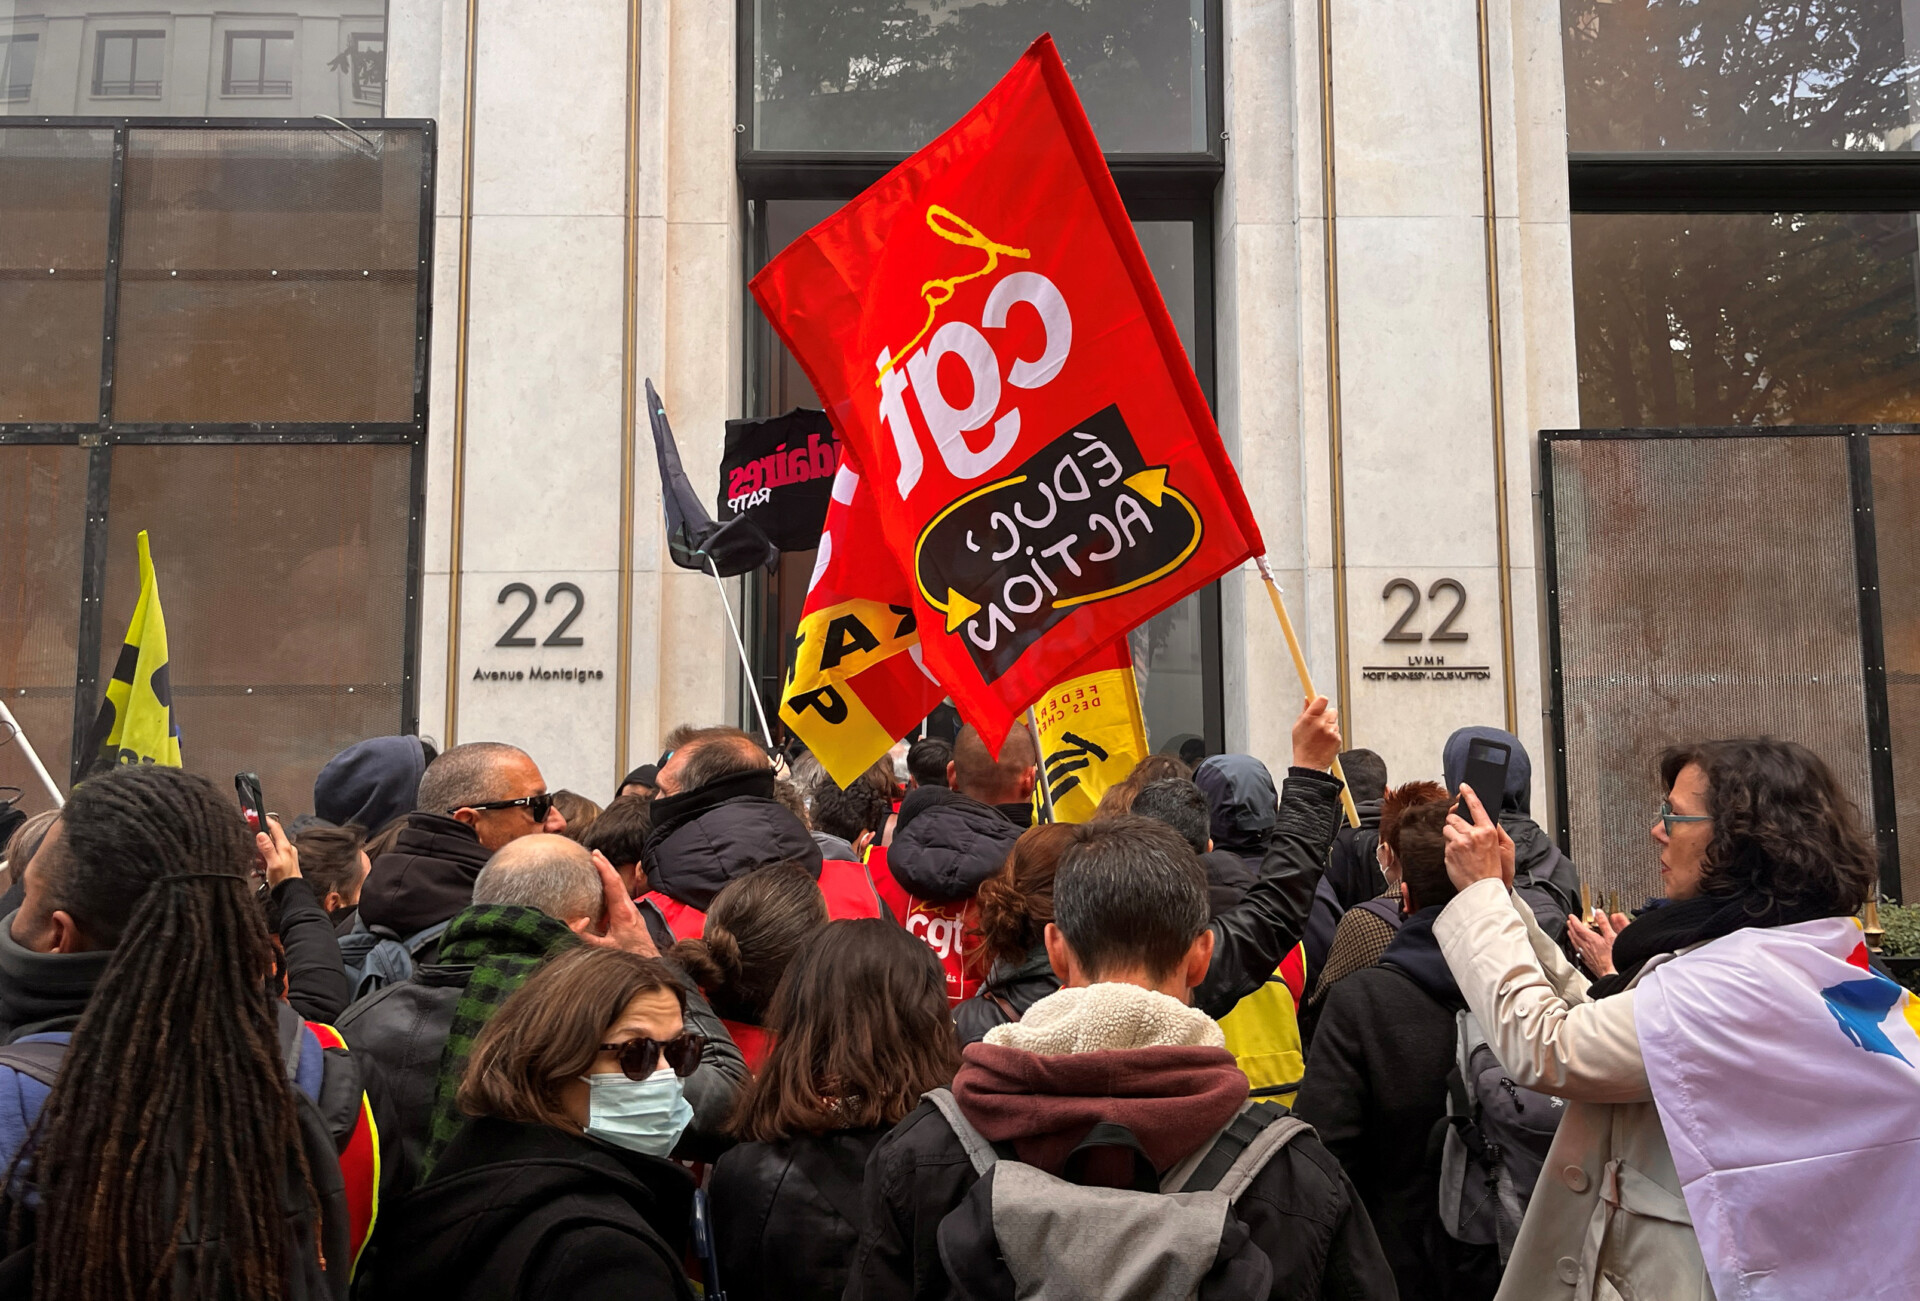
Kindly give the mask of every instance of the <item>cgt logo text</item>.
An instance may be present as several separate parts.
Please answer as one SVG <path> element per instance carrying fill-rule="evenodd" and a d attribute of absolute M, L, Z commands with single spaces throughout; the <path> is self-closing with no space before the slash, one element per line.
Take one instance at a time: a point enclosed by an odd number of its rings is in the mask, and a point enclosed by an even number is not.
<path fill-rule="evenodd" d="M 1167 466 L 1147 466 L 1116 404 L 1082 418 L 1014 471 L 949 503 L 923 530 L 916 546 L 915 575 L 923 599 L 946 615 L 945 631 L 961 633 L 970 656 L 987 682 L 1003 676 L 1028 646 L 1077 606 L 1107 599 L 1156 581 L 1184 563 L 1200 543 L 1202 528 L 1197 509 L 1168 480 Z M 1073 313 L 1055 281 L 1037 271 L 1013 270 L 999 276 L 985 299 L 977 326 L 965 319 L 934 322 L 959 285 L 993 275 L 1003 258 L 1030 260 L 1031 250 L 997 243 L 957 214 L 932 204 L 925 219 L 936 237 L 982 254 L 973 270 L 922 284 L 926 321 L 897 359 L 889 348 L 876 357 L 879 415 L 900 462 L 895 487 L 902 500 L 910 499 L 926 468 L 922 432 L 953 478 L 971 482 L 1000 470 L 1022 435 L 1021 391 L 1040 391 L 1060 375 L 1073 353 Z M 1016 307 L 1038 319 L 1039 335 L 1008 333 Z M 988 333 L 996 340 L 1019 339 L 1005 368 Z M 966 435 L 990 428 L 984 447 L 971 445 Z"/>
<path fill-rule="evenodd" d="M 946 959 L 954 953 L 959 942 L 962 917 L 941 918 L 913 910 L 907 917 L 906 928 L 909 933 L 919 935 L 939 958 Z"/>

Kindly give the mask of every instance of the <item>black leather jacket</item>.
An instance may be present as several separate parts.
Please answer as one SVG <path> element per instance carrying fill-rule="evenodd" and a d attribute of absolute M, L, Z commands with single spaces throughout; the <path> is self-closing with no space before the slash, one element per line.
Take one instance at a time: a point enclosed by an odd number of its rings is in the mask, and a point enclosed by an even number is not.
<path fill-rule="evenodd" d="M 1265 982 L 1285 955 L 1300 941 L 1307 914 L 1341 818 L 1339 781 L 1318 770 L 1290 768 L 1283 784 L 1275 826 L 1268 837 L 1258 878 L 1239 903 L 1210 922 L 1215 938 L 1214 955 L 1203 983 L 1193 991 L 1193 1004 L 1217 1020 Z M 988 992 L 999 992 L 1019 1014 L 1060 985 L 1038 949 L 1020 967 L 993 973 L 986 991 L 961 1003 L 954 1013 L 961 1044 L 978 1042 L 989 1029 L 1010 1019 Z"/>
<path fill-rule="evenodd" d="M 864 1221 L 861 1212 L 866 1161 L 887 1130 L 880 1128 L 798 1136 L 778 1142 L 745 1142 L 726 1153 L 714 1167 L 710 1188 L 722 1281 L 729 1301 L 839 1301 Z"/>

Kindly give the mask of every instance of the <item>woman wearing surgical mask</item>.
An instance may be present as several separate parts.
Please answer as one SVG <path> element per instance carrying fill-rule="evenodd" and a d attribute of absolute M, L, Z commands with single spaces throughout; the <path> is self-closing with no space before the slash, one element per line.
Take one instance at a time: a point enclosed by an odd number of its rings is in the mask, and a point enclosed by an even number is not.
<path fill-rule="evenodd" d="M 692 1116 L 682 1083 L 698 1067 L 706 1041 L 685 1029 L 681 987 L 666 964 L 617 950 L 585 947 L 554 958 L 506 1001 L 478 1036 L 457 1100 L 473 1120 L 449 1146 L 426 1183 L 380 1217 L 386 1249 L 375 1263 L 374 1295 L 398 1297 L 552 1296 L 587 1301 L 693 1296 L 683 1269 L 695 1186 L 690 1174 L 666 1158 Z"/>

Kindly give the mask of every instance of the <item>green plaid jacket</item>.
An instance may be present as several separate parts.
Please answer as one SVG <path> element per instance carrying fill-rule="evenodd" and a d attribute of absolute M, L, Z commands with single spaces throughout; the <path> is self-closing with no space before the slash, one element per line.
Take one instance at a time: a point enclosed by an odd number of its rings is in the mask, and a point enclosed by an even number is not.
<path fill-rule="evenodd" d="M 566 925 L 531 907 L 507 905 L 475 905 L 454 916 L 441 939 L 436 963 L 451 966 L 471 965 L 473 969 L 455 1009 L 439 1069 L 428 1146 L 421 1173 L 423 1180 L 466 1121 L 457 1104 L 457 1092 L 478 1035 L 495 1012 L 547 959 L 581 942 Z"/>

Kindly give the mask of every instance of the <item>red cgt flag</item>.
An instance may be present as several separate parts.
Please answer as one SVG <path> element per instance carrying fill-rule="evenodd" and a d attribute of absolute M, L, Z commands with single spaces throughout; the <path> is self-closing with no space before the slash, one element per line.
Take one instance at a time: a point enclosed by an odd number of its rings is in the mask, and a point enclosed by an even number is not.
<path fill-rule="evenodd" d="M 886 544 L 909 582 L 925 660 L 966 716 L 996 748 L 1015 716 L 1086 656 L 1263 549 L 1258 529 L 1086 118 L 1050 38 L 1042 36 L 983 100 L 951 128 L 772 261 L 752 282 L 754 294 L 870 475 Z"/>

